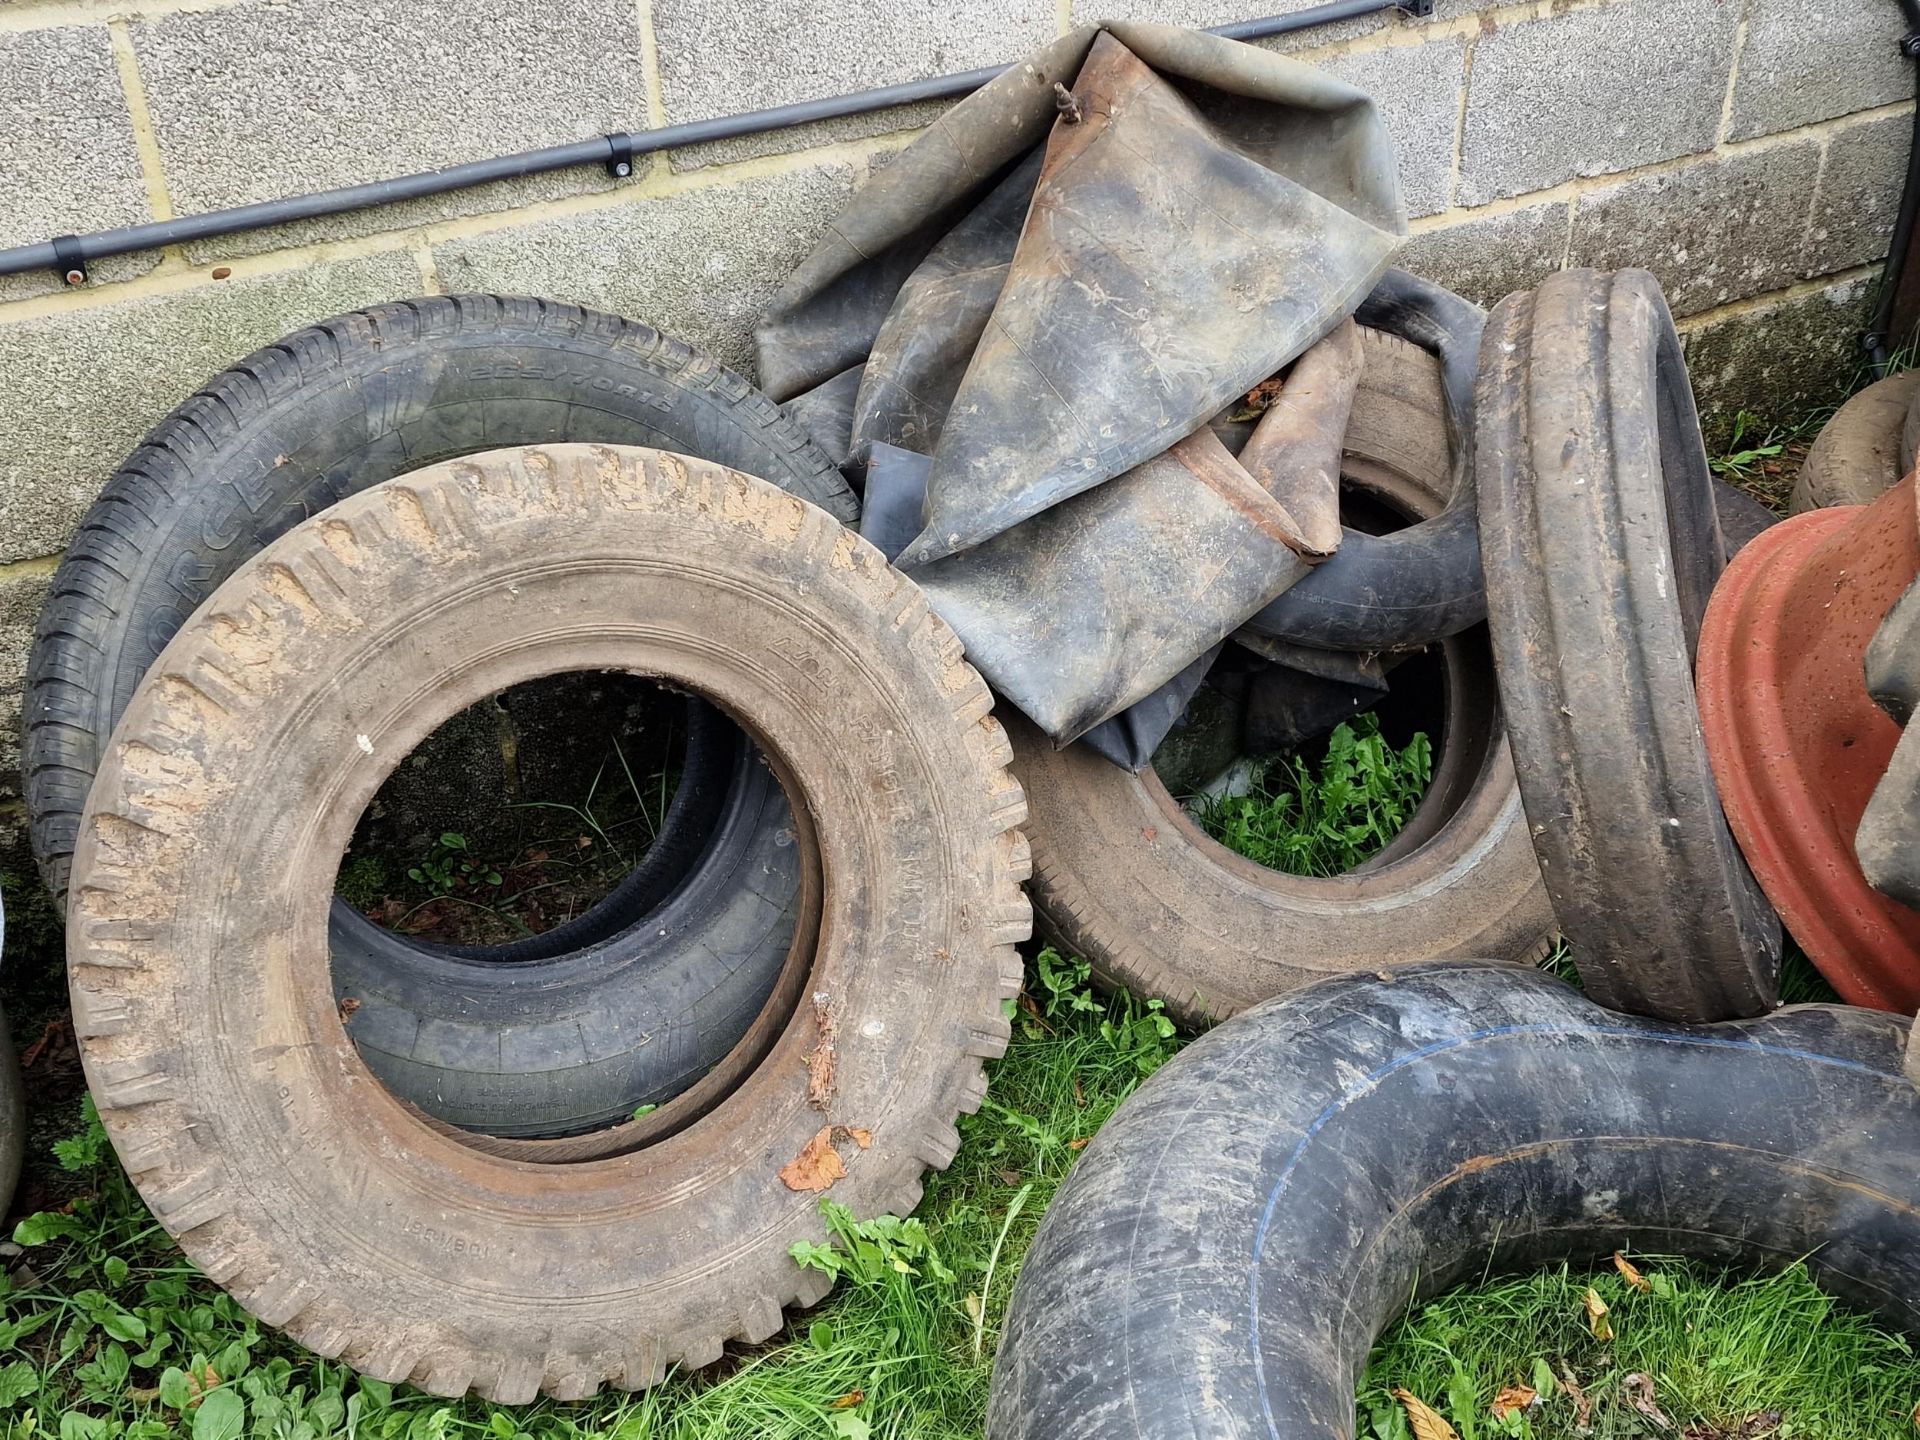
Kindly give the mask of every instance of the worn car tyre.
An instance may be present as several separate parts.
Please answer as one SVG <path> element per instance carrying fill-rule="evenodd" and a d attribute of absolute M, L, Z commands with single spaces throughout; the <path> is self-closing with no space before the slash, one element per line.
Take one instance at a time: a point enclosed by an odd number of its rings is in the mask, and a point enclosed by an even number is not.
<path fill-rule="evenodd" d="M 510 443 L 575 440 L 649 444 L 736 466 L 848 517 L 855 502 L 830 462 L 763 396 L 713 361 L 639 323 L 535 299 L 458 295 L 379 306 L 301 330 L 212 379 L 143 440 L 94 505 L 56 575 L 35 636 L 25 708 L 24 765 L 36 853 L 57 896 L 64 890 L 68 850 L 97 757 L 134 687 L 170 636 L 246 558 L 297 522 L 374 483 L 445 458 Z M 782 802 L 736 727 L 698 699 L 689 699 L 680 781 L 653 846 L 598 904 L 549 931 L 490 947 L 454 947 L 392 934 L 338 902 L 332 921 L 340 996 L 383 1079 L 439 1118 L 502 1136 L 565 1135 L 663 1098 L 663 1087 L 719 1061 L 735 1042 L 720 1021 L 756 1009 L 774 984 L 793 937 L 800 875 L 776 847 L 788 824 Z M 617 1045 L 575 1018 L 618 1012 L 649 1017 Z"/>
<path fill-rule="evenodd" d="M 1147 1081 L 1102 1128 L 1050 1204 L 1015 1286 L 997 1357 L 986 1433 L 993 1440 L 1175 1440 L 1224 1435 L 1300 1440 L 1356 1435 L 1355 1388 L 1377 1334 L 1408 1305 L 1468 1280 L 1560 1262 L 1586 1265 L 1621 1250 L 1773 1270 L 1804 1260 L 1822 1286 L 1906 1331 L 1920 1330 L 1920 1224 L 1911 1197 L 1920 1151 L 1920 1097 L 1900 1070 L 1910 1020 L 1838 1006 L 1796 1006 L 1761 1019 L 1705 1028 L 1623 1018 L 1600 1009 L 1557 980 L 1513 967 L 1451 962 L 1333 980 L 1258 1007 L 1197 1041 Z M 1888 1407 L 1888 1434 L 1907 1416 Z"/>
<path fill-rule="evenodd" d="M 1738 852 L 1724 817 L 1703 741 L 1693 682 L 1693 654 L 1709 593 L 1725 562 L 1713 488 L 1677 335 L 1659 286 L 1647 272 L 1572 270 L 1504 300 L 1489 321 L 1483 344 L 1477 410 L 1476 463 L 1490 626 L 1515 768 L 1546 887 L 1588 994 L 1610 1008 L 1675 1020 L 1714 1021 L 1761 1013 L 1776 1004 L 1781 927 Z"/>
<path fill-rule="evenodd" d="M 791 1244 L 826 1238 L 816 1193 L 782 1181 L 826 1174 L 833 1198 L 861 1216 L 912 1209 L 924 1169 L 948 1164 L 959 1142 L 953 1119 L 984 1096 L 983 1060 L 1002 1052 L 1029 924 L 1022 798 L 987 688 L 914 587 L 828 514 L 750 476 L 659 451 L 559 445 L 492 452 L 409 475 L 345 500 L 268 547 L 182 629 L 137 691 L 99 771 L 74 858 L 68 957 L 77 1036 L 102 1121 L 150 1209 L 196 1263 L 266 1322 L 374 1377 L 509 1402 L 655 1384 L 668 1366 L 710 1363 L 730 1338 L 761 1341 L 781 1326 L 781 1306 L 818 1300 L 828 1282 L 789 1258 Z M 325 939 L 334 868 L 361 807 L 418 739 L 474 699 L 531 676 L 583 668 L 653 675 L 704 695 L 749 731 L 788 793 L 824 877 L 818 947 L 765 1055 L 696 1120 L 639 1148 L 577 1164 L 544 1166 L 496 1156 L 427 1124 L 371 1078 L 335 1008 Z"/>
<path fill-rule="evenodd" d="M 1238 855 L 1206 836 L 1150 769 L 1135 776 L 1078 744 L 1058 751 L 1038 729 L 1009 713 L 1018 774 L 1029 795 L 1034 874 L 1030 890 L 1044 932 L 1090 961 L 1101 980 L 1159 1000 L 1185 1025 L 1205 1025 L 1307 981 L 1347 970 L 1449 955 L 1483 955 L 1525 961 L 1544 955 L 1554 928 L 1500 729 L 1499 702 L 1486 635 L 1479 627 L 1442 644 L 1448 678 L 1444 735 L 1427 795 L 1393 845 L 1363 868 L 1324 880 L 1289 876 Z M 1438 511 L 1451 484 L 1450 457 L 1438 363 L 1418 346 L 1378 331 L 1362 330 L 1365 364 L 1347 432 L 1346 483 L 1417 518 Z"/>
<path fill-rule="evenodd" d="M 64 896 L 69 851 L 99 754 L 137 683 L 174 632 L 240 564 L 279 534 L 359 489 L 442 460 L 502 445 L 572 441 L 656 446 L 742 468 L 850 520 L 858 505 L 831 461 L 771 401 L 716 362 L 639 323 L 569 305 L 530 298 L 464 295 L 403 301 L 346 314 L 294 333 L 212 378 L 144 438 L 90 508 L 54 578 L 36 628 L 24 704 L 23 769 L 34 851 L 56 901 Z"/>
<path fill-rule="evenodd" d="M 804 856 L 784 795 L 762 759 L 741 744 L 710 841 L 667 897 L 621 931 L 567 953 L 522 961 L 497 959 L 485 949 L 429 947 L 365 922 L 345 930 L 341 906 L 331 914 L 329 941 L 335 988 L 360 1054 L 383 1083 L 450 1125 L 498 1137 L 561 1137 L 602 1128 L 644 1106 L 664 1106 L 735 1048 L 790 966 L 803 967 L 812 941 Z"/>
<path fill-rule="evenodd" d="M 1871 503 L 1905 476 L 1914 466 L 1916 440 L 1920 440 L 1920 371 L 1908 370 L 1873 383 L 1841 405 L 1818 433 L 1805 458 L 1790 494 L 1789 514 L 1833 506 Z"/>

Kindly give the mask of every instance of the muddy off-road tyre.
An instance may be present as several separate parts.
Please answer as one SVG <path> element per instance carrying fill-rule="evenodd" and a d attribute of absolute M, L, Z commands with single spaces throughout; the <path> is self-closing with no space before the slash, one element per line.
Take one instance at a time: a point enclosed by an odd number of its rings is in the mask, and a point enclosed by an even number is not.
<path fill-rule="evenodd" d="M 340 316 L 289 335 L 212 378 L 145 437 L 89 509 L 52 583 L 36 629 L 24 702 L 23 770 L 34 852 L 56 902 L 63 897 L 74 833 L 99 756 L 132 691 L 173 633 L 238 566 L 275 537 L 352 492 L 439 461 L 504 445 L 581 442 L 652 446 L 709 459 L 760 476 L 849 521 L 858 505 L 831 461 L 768 399 L 723 366 L 642 324 L 564 304 L 529 298 L 466 295 L 402 301 Z"/>
<path fill-rule="evenodd" d="M 1102 1128 L 1050 1205 L 1014 1288 L 997 1358 L 986 1433 L 993 1440 L 1192 1440 L 1198 1436 L 1310 1440 L 1356 1435 L 1355 1387 L 1377 1334 L 1409 1304 L 1482 1276 L 1566 1262 L 1585 1267 L 1621 1251 L 1772 1271 L 1804 1260 L 1822 1286 L 1906 1332 L 1920 1330 L 1920 1221 L 1911 1202 L 1920 1149 L 1920 1098 L 1900 1070 L 1910 1020 L 1841 1006 L 1798 1006 L 1743 1023 L 1698 1028 L 1613 1016 L 1552 978 L 1510 966 L 1446 963 L 1336 979 L 1258 1007 L 1202 1037 L 1148 1080 Z M 1907 1428 L 1906 1400 L 1877 1419 L 1891 1436 Z"/>
<path fill-rule="evenodd" d="M 959 1142 L 953 1120 L 984 1097 L 983 1061 L 1003 1051 L 1029 918 L 1023 800 L 987 688 L 913 585 L 826 513 L 752 477 L 654 450 L 556 445 L 494 452 L 397 479 L 339 503 L 251 560 L 174 638 L 131 702 L 93 788 L 75 856 L 67 935 L 75 1024 L 89 1083 L 116 1150 L 156 1217 L 195 1262 L 264 1321 L 368 1375 L 509 1402 L 655 1384 L 669 1366 L 711 1363 L 729 1339 L 764 1340 L 782 1325 L 782 1306 L 817 1301 L 828 1281 L 788 1258 L 793 1242 L 826 1238 L 816 1193 L 788 1187 L 780 1171 L 831 1144 L 845 1170 L 827 1193 L 862 1217 L 914 1207 L 925 1168 L 947 1165 Z M 334 870 L 357 815 L 393 765 L 439 723 L 479 697 L 537 675 L 584 669 L 636 672 L 700 693 L 747 730 L 782 782 L 823 876 L 818 947 L 764 1057 L 691 1123 L 636 1150 L 565 1166 L 498 1157 L 424 1122 L 373 1079 L 343 1026 L 330 981 L 326 934 Z"/>
<path fill-rule="evenodd" d="M 1029 796 L 1034 875 L 1030 888 L 1042 930 L 1088 960 L 1102 980 L 1160 1000 L 1181 1024 L 1206 1025 L 1308 981 L 1344 971 L 1444 956 L 1475 955 L 1529 962 L 1545 953 L 1555 931 L 1501 732 L 1498 695 L 1486 631 L 1479 626 L 1441 643 L 1448 689 L 1432 784 L 1407 826 L 1386 851 L 1356 871 L 1320 880 L 1290 876 L 1235 854 L 1205 834 L 1150 769 L 1135 776 L 1078 744 L 1059 751 L 1037 728 L 1008 712 L 1019 777 Z M 1342 472 L 1348 486 L 1415 519 L 1439 512 L 1452 481 L 1439 363 L 1418 346 L 1378 331 L 1362 330 L 1365 363 L 1349 426 Z"/>
<path fill-rule="evenodd" d="M 1782 929 L 1730 835 L 1708 760 L 1694 689 L 1693 657 L 1709 593 L 1725 564 L 1714 490 L 1677 334 L 1659 286 L 1647 272 L 1571 270 L 1505 299 L 1490 317 L 1483 341 L 1476 410 L 1476 467 L 1489 618 L 1508 735 L 1542 874 L 1588 995 L 1610 1009 L 1704 1023 L 1764 1013 L 1777 1002 Z"/>
<path fill-rule="evenodd" d="M 1920 368 L 1875 382 L 1842 404 L 1822 428 L 1807 453 L 1790 494 L 1789 513 L 1794 514 L 1835 505 L 1870 504 L 1912 470 L 1920 437 Z"/>

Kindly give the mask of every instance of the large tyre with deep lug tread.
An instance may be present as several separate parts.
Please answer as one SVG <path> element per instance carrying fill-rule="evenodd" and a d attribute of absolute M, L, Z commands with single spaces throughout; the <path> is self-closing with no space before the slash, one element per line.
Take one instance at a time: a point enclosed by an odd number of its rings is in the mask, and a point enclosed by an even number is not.
<path fill-rule="evenodd" d="M 403 471 L 499 445 L 553 440 L 649 444 L 739 467 L 848 518 L 856 506 L 837 470 L 769 400 L 713 361 L 639 323 L 537 299 L 459 296 L 386 304 L 314 325 L 265 348 L 208 382 L 142 441 L 93 506 L 55 578 L 35 637 L 25 707 L 24 769 L 36 851 L 56 896 L 63 892 L 73 832 L 102 747 L 134 688 L 172 634 L 244 560 L 298 521 Z M 337 989 L 380 1076 L 439 1119 L 502 1136 L 564 1136 L 665 1098 L 726 1056 L 742 1037 L 727 1026 L 765 1001 L 794 945 L 801 887 L 784 802 L 738 729 L 699 699 L 689 699 L 679 785 L 649 852 L 598 904 L 547 932 L 488 947 L 450 947 L 388 932 L 339 902 L 331 917 Z M 611 1024 L 608 1016 L 646 1015 L 639 1029 Z"/>
<path fill-rule="evenodd" d="M 817 1194 L 782 1181 L 782 1168 L 831 1146 L 843 1171 L 827 1193 L 861 1217 L 913 1208 L 925 1168 L 946 1166 L 959 1144 L 953 1121 L 984 1098 L 983 1062 L 1004 1049 L 1029 921 L 1023 798 L 987 688 L 915 587 L 828 514 L 749 476 L 657 451 L 560 445 L 494 452 L 410 475 L 345 500 L 251 560 L 175 638 L 135 695 L 98 774 L 76 849 L 67 935 L 75 1025 L 90 1086 L 114 1146 L 154 1214 L 197 1264 L 266 1322 L 374 1377 L 509 1402 L 655 1384 L 670 1366 L 711 1363 L 730 1339 L 763 1340 L 827 1285 L 788 1256 L 795 1241 L 825 1239 Z M 582 668 L 654 675 L 704 695 L 749 731 L 787 790 L 823 877 L 819 946 L 763 1057 L 696 1119 L 640 1148 L 559 1167 L 497 1157 L 423 1122 L 374 1080 L 352 1045 L 329 984 L 326 932 L 334 869 L 360 808 L 418 738 L 475 698 L 531 676 Z"/>

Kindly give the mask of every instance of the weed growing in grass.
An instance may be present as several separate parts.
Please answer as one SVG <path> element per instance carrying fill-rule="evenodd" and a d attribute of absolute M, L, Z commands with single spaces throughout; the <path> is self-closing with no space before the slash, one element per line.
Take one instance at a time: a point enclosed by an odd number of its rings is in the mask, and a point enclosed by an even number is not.
<path fill-rule="evenodd" d="M 1732 482 L 1750 480 L 1759 475 L 1763 462 L 1778 458 L 1782 453 L 1788 433 L 1773 427 L 1762 430 L 1762 421 L 1751 411 L 1743 409 L 1737 411 L 1725 451 L 1708 461 L 1715 475 Z M 1756 442 L 1753 437 L 1757 432 L 1762 437 Z"/>
<path fill-rule="evenodd" d="M 1364 714 L 1333 728 L 1325 757 L 1316 768 L 1297 757 L 1271 759 L 1255 772 L 1251 792 L 1242 796 L 1198 796 L 1188 806 L 1205 832 L 1224 846 L 1264 866 L 1298 876 L 1325 877 L 1352 869 L 1389 843 L 1410 817 L 1431 780 L 1432 754 L 1427 735 L 1418 732 L 1399 750 L 1386 741 L 1373 714 Z"/>

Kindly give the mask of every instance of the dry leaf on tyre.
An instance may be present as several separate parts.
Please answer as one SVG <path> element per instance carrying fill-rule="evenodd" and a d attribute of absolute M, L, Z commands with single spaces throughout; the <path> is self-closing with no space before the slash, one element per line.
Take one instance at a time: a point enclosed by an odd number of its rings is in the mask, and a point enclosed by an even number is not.
<path fill-rule="evenodd" d="M 1634 1290 L 1642 1293 L 1649 1292 L 1652 1287 L 1640 1270 L 1627 1260 L 1623 1252 L 1615 1252 L 1613 1259 L 1615 1267 L 1627 1285 Z"/>
<path fill-rule="evenodd" d="M 1391 1392 L 1404 1408 L 1416 1440 L 1458 1440 L 1458 1435 L 1449 1422 L 1413 1393 L 1402 1388 L 1396 1388 Z"/>
<path fill-rule="evenodd" d="M 779 1178 L 790 1190 L 816 1193 L 825 1191 L 846 1174 L 845 1166 L 833 1145 L 833 1126 L 824 1126 L 813 1135 L 795 1158 L 779 1171 Z"/>

